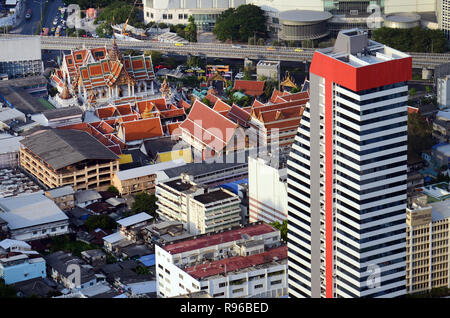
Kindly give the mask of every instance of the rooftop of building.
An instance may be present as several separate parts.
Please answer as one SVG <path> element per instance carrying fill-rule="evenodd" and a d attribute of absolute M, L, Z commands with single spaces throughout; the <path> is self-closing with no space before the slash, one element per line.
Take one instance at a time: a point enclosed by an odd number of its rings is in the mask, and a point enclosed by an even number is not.
<path fill-rule="evenodd" d="M 162 248 L 173 255 L 212 246 L 219 244 L 241 240 L 241 239 L 265 234 L 278 231 L 268 224 L 262 223 L 252 223 L 250 225 L 233 229 L 227 231 L 216 233 L 211 233 L 202 235 L 193 239 L 189 239 L 174 243 L 165 244 Z"/>
<path fill-rule="evenodd" d="M 68 218 L 55 203 L 40 192 L 24 195 L 0 199 L 0 209 L 5 213 L 0 213 L 1 217 L 8 223 L 8 227 L 13 230 L 32 226 L 61 221 L 68 220 Z M 35 212 L 39 210 L 39 214 Z"/>
<path fill-rule="evenodd" d="M 10 103 L 15 108 L 26 114 L 32 114 L 41 113 L 49 109 L 42 104 L 38 99 L 30 95 L 24 88 L 17 86 L 7 86 L 1 87 L 0 85 L 0 95 Z"/>
<path fill-rule="evenodd" d="M 446 200 L 442 201 L 430 203 L 430 205 L 432 208 L 432 220 L 434 221 L 438 221 L 450 218 L 450 200 Z"/>
<path fill-rule="evenodd" d="M 45 86 L 46 88 L 47 80 L 43 75 L 39 75 L 37 76 L 29 76 L 27 77 L 14 79 L 10 79 L 6 81 L 0 81 L 0 87 L 8 87 L 6 86 L 15 87 L 21 87 L 23 88 L 35 86 Z"/>
<path fill-rule="evenodd" d="M 317 52 L 325 54 L 333 58 L 357 68 L 383 62 L 397 59 L 401 59 L 409 57 L 409 55 L 374 41 L 368 39 L 367 32 L 360 29 L 350 29 L 348 30 L 340 31 L 336 40 L 334 47 L 322 49 L 318 49 Z"/>
<path fill-rule="evenodd" d="M 76 107 L 78 106 L 75 106 L 71 107 L 60 108 L 49 110 L 43 112 L 43 115 L 49 120 L 59 119 L 68 117 L 77 116 L 81 117 L 83 113 L 81 109 L 82 108 Z"/>
<path fill-rule="evenodd" d="M 24 146 L 51 166 L 56 170 L 66 167 L 85 160 L 117 160 L 119 157 L 96 139 L 86 132 L 75 130 L 65 130 L 53 129 L 44 131 L 38 134 L 30 136 L 21 141 Z"/>
<path fill-rule="evenodd" d="M 23 139 L 23 137 L 21 136 L 15 136 L 7 134 L 0 134 L 0 154 L 5 153 L 19 152 L 20 145 L 19 141 Z"/>
<path fill-rule="evenodd" d="M 119 180 L 123 181 L 150 175 L 156 174 L 161 171 L 165 169 L 182 166 L 186 164 L 183 159 L 177 159 L 177 160 L 159 163 L 144 166 L 116 172 L 116 175 Z"/>
<path fill-rule="evenodd" d="M 435 148 L 433 147 L 434 150 L 439 152 L 448 157 L 450 157 L 450 144 L 446 144 L 441 144 Z"/>
<path fill-rule="evenodd" d="M 95 273 L 91 266 L 86 265 L 84 261 L 70 253 L 65 252 L 61 251 L 57 251 L 57 252 L 47 255 L 44 257 L 49 267 L 55 269 L 61 276 L 68 277 L 73 273 L 68 270 L 69 265 L 74 264 L 80 266 L 80 283 L 82 284 L 90 281 L 95 278 Z"/>
<path fill-rule="evenodd" d="M 75 193 L 75 192 L 72 186 L 68 185 L 66 186 L 64 186 L 50 189 L 46 191 L 46 195 L 50 197 L 51 198 L 58 198 L 63 196 L 72 195 Z"/>
<path fill-rule="evenodd" d="M 204 279 L 213 276 L 236 272 L 250 268 L 255 268 L 267 264 L 279 265 L 279 262 L 287 259 L 288 253 L 287 245 L 282 245 L 284 246 L 277 247 L 259 254 L 248 256 L 237 256 L 194 266 L 185 269 L 185 272 L 197 279 Z"/>
<path fill-rule="evenodd" d="M 90 189 L 86 190 L 82 190 L 75 192 L 75 199 L 78 204 L 81 203 L 89 202 L 90 201 L 100 200 L 103 198 L 102 197 L 99 193 L 99 192 L 93 189 Z"/>
<path fill-rule="evenodd" d="M 139 223 L 148 221 L 154 218 L 148 214 L 144 212 L 143 212 L 124 218 L 117 221 L 118 224 L 124 227 L 128 227 Z"/>
<path fill-rule="evenodd" d="M 328 19 L 332 18 L 332 14 L 326 11 L 304 10 L 289 10 L 280 12 L 279 19 L 285 22 L 310 23 L 316 23 L 328 20 Z"/>
<path fill-rule="evenodd" d="M 215 190 L 209 190 L 206 193 L 195 196 L 194 197 L 195 200 L 203 204 L 208 204 L 216 202 L 219 202 L 223 200 L 232 198 L 236 196 L 227 191 L 226 191 L 222 189 L 219 189 Z"/>
<path fill-rule="evenodd" d="M 173 180 L 162 183 L 166 186 L 179 192 L 186 193 L 194 193 L 198 190 L 198 186 L 196 184 L 189 181 L 185 181 L 180 178 Z"/>

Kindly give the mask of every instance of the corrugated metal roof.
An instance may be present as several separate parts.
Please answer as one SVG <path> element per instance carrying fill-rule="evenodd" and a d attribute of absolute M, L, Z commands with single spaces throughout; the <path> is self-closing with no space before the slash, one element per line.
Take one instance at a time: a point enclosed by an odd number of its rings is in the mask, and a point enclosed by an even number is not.
<path fill-rule="evenodd" d="M 59 130 L 55 129 L 45 131 L 36 135 L 30 136 L 21 141 L 23 145 L 51 166 L 56 170 L 86 160 L 114 160 L 120 158 L 87 132 L 74 130 Z"/>

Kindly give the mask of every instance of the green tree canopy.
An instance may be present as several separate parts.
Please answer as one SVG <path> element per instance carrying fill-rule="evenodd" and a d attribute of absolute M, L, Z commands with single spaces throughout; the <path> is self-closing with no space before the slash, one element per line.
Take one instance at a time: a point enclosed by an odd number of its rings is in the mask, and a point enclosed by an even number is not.
<path fill-rule="evenodd" d="M 6 284 L 4 280 L 1 277 L 0 280 L 0 298 L 17 298 L 17 292 L 15 288 L 11 286 Z"/>
<path fill-rule="evenodd" d="M 423 151 L 430 148 L 433 144 L 432 135 L 432 127 L 421 114 L 415 113 L 409 113 L 408 116 L 408 151 L 413 152 L 419 154 Z"/>
<path fill-rule="evenodd" d="M 374 40 L 404 52 L 423 52 L 442 53 L 447 51 L 447 41 L 444 34 L 441 30 L 433 30 L 417 27 L 410 29 L 395 29 L 383 27 L 373 31 L 372 35 Z"/>
<path fill-rule="evenodd" d="M 282 241 L 287 242 L 287 234 L 288 228 L 287 230 L 288 220 L 286 219 L 281 223 L 278 221 L 276 221 L 270 224 L 271 225 L 275 228 L 279 230 L 280 232 Z"/>
<path fill-rule="evenodd" d="M 152 195 L 145 192 L 142 192 L 135 195 L 135 200 L 132 205 L 131 212 L 133 214 L 144 212 L 148 213 L 154 217 L 156 216 L 156 211 L 157 207 L 156 202 L 157 200 L 155 195 L 153 193 Z"/>
<path fill-rule="evenodd" d="M 217 18 L 215 27 L 214 27 L 213 32 L 216 36 L 218 40 L 223 41 L 229 40 L 243 42 L 248 41 L 249 37 L 257 35 L 263 38 L 267 38 L 266 24 L 266 18 L 262 9 L 258 6 L 250 4 L 242 5 L 237 8 L 231 8 L 226 10 Z"/>
<path fill-rule="evenodd" d="M 89 232 L 94 230 L 98 228 L 101 228 L 105 230 L 111 230 L 115 228 L 116 227 L 116 223 L 112 218 L 107 215 L 95 215 L 91 216 L 86 220 L 85 225 L 87 228 Z"/>

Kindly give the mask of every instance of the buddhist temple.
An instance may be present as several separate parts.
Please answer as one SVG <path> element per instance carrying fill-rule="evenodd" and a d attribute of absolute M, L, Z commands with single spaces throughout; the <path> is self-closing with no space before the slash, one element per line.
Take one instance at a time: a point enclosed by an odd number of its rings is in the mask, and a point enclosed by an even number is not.
<path fill-rule="evenodd" d="M 57 88 L 62 94 L 66 77 L 69 91 L 81 101 L 82 105 L 85 109 L 94 109 L 99 106 L 107 104 L 116 99 L 126 97 L 149 96 L 153 94 L 153 90 L 148 88 L 155 79 L 151 57 L 142 55 L 138 56 L 122 56 L 114 36 L 112 45 L 110 49 L 104 47 L 89 49 L 72 50 L 70 54 L 64 55 L 61 67 L 54 72 L 51 76 L 51 84 Z"/>

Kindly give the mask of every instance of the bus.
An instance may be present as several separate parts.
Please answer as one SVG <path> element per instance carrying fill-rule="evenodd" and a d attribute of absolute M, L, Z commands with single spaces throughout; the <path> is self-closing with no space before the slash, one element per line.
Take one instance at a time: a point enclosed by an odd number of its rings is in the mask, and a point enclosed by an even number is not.
<path fill-rule="evenodd" d="M 60 25 L 56 28 L 55 35 L 57 37 L 59 37 L 61 34 L 62 26 Z"/>
<path fill-rule="evenodd" d="M 41 34 L 41 36 L 48 36 L 49 34 L 50 29 L 48 28 L 43 28 Z"/>
<path fill-rule="evenodd" d="M 229 69 L 229 65 L 207 65 L 207 71 L 210 73 L 214 73 L 218 72 L 221 73 L 225 73 L 230 71 Z"/>

